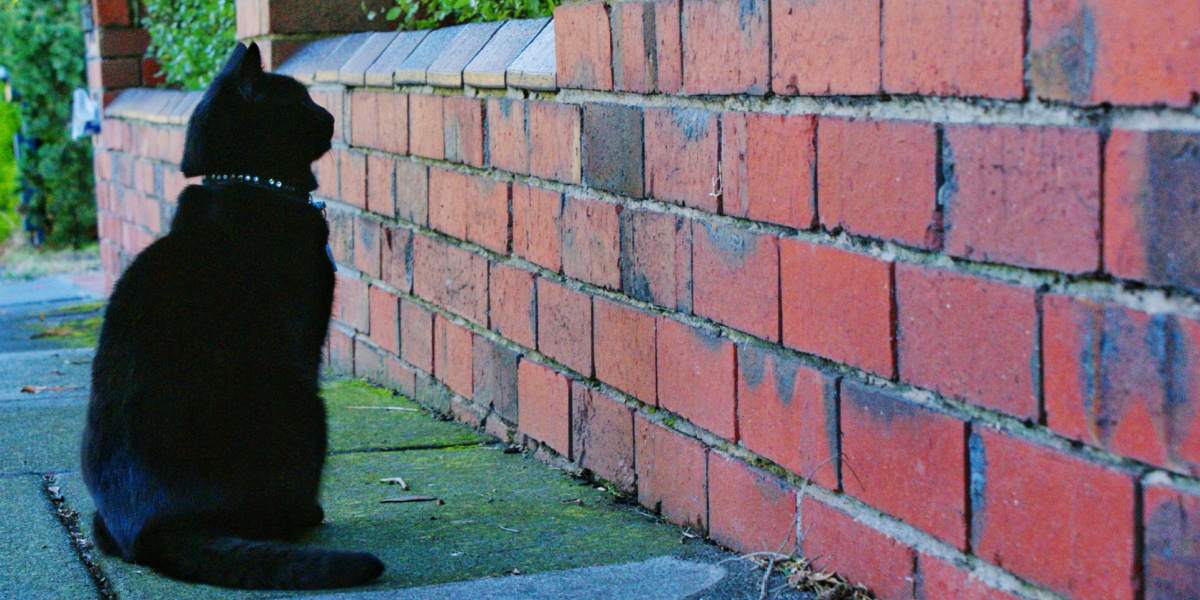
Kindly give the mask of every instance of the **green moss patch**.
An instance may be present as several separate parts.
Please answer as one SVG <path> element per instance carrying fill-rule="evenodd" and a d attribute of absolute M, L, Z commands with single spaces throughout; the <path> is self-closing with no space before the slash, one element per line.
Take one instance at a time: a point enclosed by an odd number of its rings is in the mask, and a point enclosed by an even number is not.
<path fill-rule="evenodd" d="M 492 441 L 490 437 L 457 423 L 438 420 L 416 403 L 385 388 L 376 386 L 361 380 L 344 379 L 326 382 L 321 392 L 327 408 L 331 451 L 338 452 L 373 449 L 412 449 L 476 444 Z"/>

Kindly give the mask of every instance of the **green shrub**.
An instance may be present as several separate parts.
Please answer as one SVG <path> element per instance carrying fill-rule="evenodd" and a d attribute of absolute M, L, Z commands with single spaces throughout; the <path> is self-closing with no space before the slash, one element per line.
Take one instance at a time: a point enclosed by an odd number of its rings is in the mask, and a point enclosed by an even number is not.
<path fill-rule="evenodd" d="M 161 72 L 168 84 L 194 90 L 204 89 L 220 69 L 230 49 L 236 41 L 236 11 L 235 0 L 144 0 L 145 14 L 141 22 L 151 36 L 150 54 L 155 57 L 161 66 Z"/>
<path fill-rule="evenodd" d="M 17 107 L 0 99 L 0 241 L 7 240 L 11 233 L 18 223 L 19 217 L 17 213 L 17 185 L 18 169 L 13 151 L 12 140 L 19 127 L 19 115 Z"/>
<path fill-rule="evenodd" d="M 404 30 L 435 28 L 464 23 L 550 16 L 561 0 L 390 0 L 395 3 L 383 13 L 387 20 L 397 22 L 399 29 Z M 369 18 L 377 18 L 378 12 L 365 8 L 365 1 L 364 6 Z"/>
<path fill-rule="evenodd" d="M 20 93 L 19 112 L 26 135 L 40 139 L 40 145 L 34 150 L 23 151 L 19 166 L 20 175 L 35 192 L 32 203 L 27 209 L 28 217 L 45 226 L 48 242 L 54 245 L 81 245 L 95 238 L 95 203 L 90 139 L 72 141 L 69 137 L 72 90 L 85 86 L 84 37 L 81 26 L 81 9 L 87 4 L 82 0 L 0 0 L 0 63 L 9 68 L 13 86 Z"/>

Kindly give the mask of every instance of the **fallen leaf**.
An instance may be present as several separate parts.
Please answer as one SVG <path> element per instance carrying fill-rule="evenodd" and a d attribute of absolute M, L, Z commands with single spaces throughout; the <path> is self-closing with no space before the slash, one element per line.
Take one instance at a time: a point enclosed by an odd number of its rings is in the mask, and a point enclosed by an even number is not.
<path fill-rule="evenodd" d="M 434 502 L 443 503 L 440 499 L 430 496 L 420 496 L 414 495 L 412 496 L 402 496 L 382 499 L 380 503 L 398 503 L 421 502 Z"/>
<path fill-rule="evenodd" d="M 46 392 L 58 392 L 78 389 L 82 386 L 63 386 L 59 385 L 53 386 L 47 386 L 25 385 L 20 390 L 21 393 L 36 394 Z"/>

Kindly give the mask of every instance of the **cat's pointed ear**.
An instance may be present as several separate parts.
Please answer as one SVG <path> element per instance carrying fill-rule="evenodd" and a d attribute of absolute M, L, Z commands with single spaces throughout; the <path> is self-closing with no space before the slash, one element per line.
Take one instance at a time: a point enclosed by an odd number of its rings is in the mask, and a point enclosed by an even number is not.
<path fill-rule="evenodd" d="M 237 87 L 243 96 L 248 99 L 254 98 L 258 92 L 264 71 L 262 65 L 261 52 L 256 43 L 251 43 L 249 47 L 245 49 L 235 75 Z"/>

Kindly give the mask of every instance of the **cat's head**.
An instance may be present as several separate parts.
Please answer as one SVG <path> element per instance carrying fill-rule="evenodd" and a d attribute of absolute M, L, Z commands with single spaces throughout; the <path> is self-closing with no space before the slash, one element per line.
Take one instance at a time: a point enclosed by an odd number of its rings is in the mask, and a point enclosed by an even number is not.
<path fill-rule="evenodd" d="M 311 190 L 318 187 L 310 164 L 329 150 L 335 118 L 311 99 L 305 86 L 291 77 L 263 72 L 260 50 L 253 42 L 249 47 L 239 43 L 220 72 L 214 79 L 189 120 L 182 166 L 184 175 L 189 177 L 222 174 L 247 174 L 280 179 Z"/>

